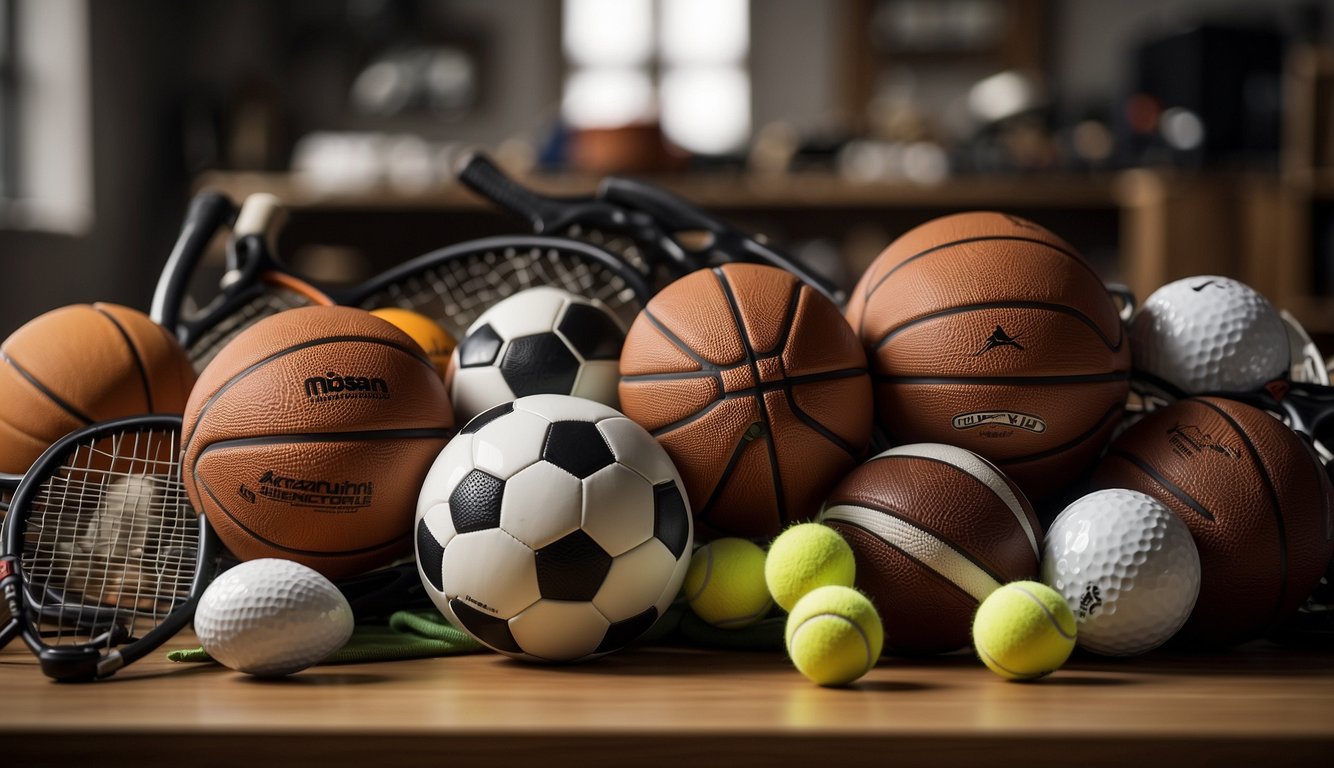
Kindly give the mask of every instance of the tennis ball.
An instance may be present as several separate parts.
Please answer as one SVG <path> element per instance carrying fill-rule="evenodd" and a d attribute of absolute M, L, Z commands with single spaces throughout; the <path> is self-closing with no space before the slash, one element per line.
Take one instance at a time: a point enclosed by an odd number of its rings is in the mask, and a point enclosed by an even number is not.
<path fill-rule="evenodd" d="M 410 310 L 394 307 L 388 307 L 372 310 L 372 314 L 396 326 L 416 342 L 426 353 L 443 380 L 445 378 L 451 356 L 457 341 L 431 317 Z"/>
<path fill-rule="evenodd" d="M 777 537 L 770 547 L 765 566 L 765 578 L 768 589 L 775 602 L 789 612 L 800 598 L 815 588 L 828 585 L 853 586 L 855 573 L 855 562 L 851 547 L 839 533 L 830 527 L 816 523 L 802 523 L 788 528 Z"/>
<path fill-rule="evenodd" d="M 684 592 L 691 609 L 704 621 L 718 628 L 731 629 L 748 626 L 762 619 L 770 610 L 772 603 L 764 579 L 765 554 L 763 549 L 748 540 L 737 538 L 722 538 L 704 545 L 694 552 L 684 580 Z"/>
<path fill-rule="evenodd" d="M 1011 680 L 1030 680 L 1046 676 L 1063 665 L 1074 648 L 1077 625 L 1074 615 L 1063 597 L 1051 588 L 1038 582 L 1022 581 L 1010 583 L 990 594 L 981 604 L 975 616 L 972 629 L 974 644 L 979 657 L 996 674 Z"/>
<path fill-rule="evenodd" d="M 874 606 L 866 596 L 851 587 L 839 585 L 829 585 L 816 588 L 801 598 L 793 607 L 786 624 L 785 639 L 788 652 L 798 671 L 817 684 L 827 686 L 845 685 L 863 676 L 877 663 L 883 647 L 883 626 Z"/>

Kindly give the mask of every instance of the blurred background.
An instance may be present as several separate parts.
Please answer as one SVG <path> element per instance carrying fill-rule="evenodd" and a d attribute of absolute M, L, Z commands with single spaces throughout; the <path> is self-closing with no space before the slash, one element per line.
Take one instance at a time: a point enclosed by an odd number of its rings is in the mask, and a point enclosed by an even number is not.
<path fill-rule="evenodd" d="M 191 193 L 207 185 L 240 197 L 255 191 L 274 191 L 293 208 L 279 251 L 316 281 L 354 282 L 426 250 L 471 237 L 526 230 L 524 223 L 492 209 L 454 183 L 451 170 L 462 152 L 481 146 L 531 186 L 555 194 L 588 194 L 606 173 L 645 177 L 772 240 L 846 285 L 897 235 L 931 217 L 959 210 L 998 209 L 1032 218 L 1080 247 L 1107 279 L 1128 283 L 1140 297 L 1177 276 L 1214 272 L 1245 279 L 1327 341 L 1334 332 L 1334 0 L 516 0 L 0 0 L 0 336 L 48 308 L 79 301 L 110 300 L 145 309 Z"/>

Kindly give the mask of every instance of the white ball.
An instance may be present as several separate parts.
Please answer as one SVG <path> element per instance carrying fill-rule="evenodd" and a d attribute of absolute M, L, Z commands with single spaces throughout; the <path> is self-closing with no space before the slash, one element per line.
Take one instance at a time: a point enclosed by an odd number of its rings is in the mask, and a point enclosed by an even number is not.
<path fill-rule="evenodd" d="M 1042 563 L 1042 581 L 1064 595 L 1078 621 L 1077 645 L 1095 653 L 1116 656 L 1137 655 L 1156 648 L 1172 637 L 1188 619 L 1200 590 L 1201 570 L 1197 548 L 1186 523 L 1160 502 L 1141 492 L 1122 489 L 1111 489 L 1094 492 L 1074 501 L 1055 520 L 1047 532 Z"/>
<path fill-rule="evenodd" d="M 600 302 L 553 287 L 539 287 L 522 291 L 491 306 L 470 325 L 467 334 L 452 354 L 450 393 L 457 420 L 462 423 L 488 408 L 520 397 L 538 394 L 565 394 L 593 400 L 614 407 L 618 407 L 619 359 L 626 332 L 618 317 Z"/>
<path fill-rule="evenodd" d="M 268 558 L 244 562 L 220 574 L 201 596 L 194 619 L 194 628 L 203 648 L 213 659 L 234 670 L 264 677 L 292 674 L 319 662 L 344 645 L 353 633 L 354 618 L 347 600 L 327 578 L 308 567 L 288 560 Z"/>
<path fill-rule="evenodd" d="M 1153 292 L 1136 314 L 1131 324 L 1131 345 L 1134 367 L 1168 382 L 1188 394 L 1252 390 L 1281 376 L 1290 368 L 1290 353 L 1286 329 L 1280 316 L 1267 299 L 1242 282 L 1219 276 L 1198 276 L 1174 281 Z"/>
<path fill-rule="evenodd" d="M 563 395 L 536 395 L 497 406 L 467 423 L 436 459 L 422 487 L 416 514 L 416 556 L 425 590 L 444 616 L 493 650 L 531 661 L 572 661 L 610 653 L 634 640 L 656 622 L 677 595 L 690 559 L 693 530 L 690 511 L 679 474 L 663 448 L 647 431 L 609 406 Z"/>

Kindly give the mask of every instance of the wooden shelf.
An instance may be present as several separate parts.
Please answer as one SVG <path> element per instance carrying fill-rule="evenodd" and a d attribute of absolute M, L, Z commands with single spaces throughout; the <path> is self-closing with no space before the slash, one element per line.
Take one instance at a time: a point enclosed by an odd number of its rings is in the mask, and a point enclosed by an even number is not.
<path fill-rule="evenodd" d="M 801 173 L 776 176 L 739 174 L 721 175 L 688 174 L 653 177 L 645 179 L 702 207 L 720 209 L 749 208 L 873 208 L 877 207 L 978 208 L 1115 208 L 1117 204 L 1115 177 L 1074 175 L 959 177 L 934 185 L 850 182 L 828 173 Z M 455 184 L 410 193 L 383 186 L 340 191 L 324 188 L 297 174 L 211 173 L 200 177 L 195 186 L 216 188 L 238 199 L 254 192 L 271 192 L 293 208 L 456 209 L 486 208 L 492 204 Z M 591 195 L 597 188 L 597 177 L 536 175 L 520 181 L 547 194 L 563 196 Z"/>
<path fill-rule="evenodd" d="M 12 647 L 0 653 L 0 686 L 15 705 L 0 724 L 7 765 L 235 766 L 260 755 L 264 764 L 321 766 L 414 765 L 675 766 L 697 762 L 736 766 L 803 765 L 1043 766 L 1093 762 L 1149 767 L 1212 764 L 1323 765 L 1334 752 L 1334 653 L 1256 644 L 1226 653 L 1183 655 L 1160 653 L 1126 661 L 1079 657 L 1046 681 L 1023 685 L 1001 681 L 966 654 L 919 660 L 887 659 L 851 689 L 818 689 L 799 676 L 781 654 L 665 648 L 634 649 L 578 666 L 532 666 L 491 654 L 387 663 L 318 667 L 279 681 L 258 681 L 212 665 L 175 664 L 152 656 L 102 684 L 56 685 L 41 676 L 27 650 Z M 193 639 L 185 635 L 169 646 L 186 647 Z"/>

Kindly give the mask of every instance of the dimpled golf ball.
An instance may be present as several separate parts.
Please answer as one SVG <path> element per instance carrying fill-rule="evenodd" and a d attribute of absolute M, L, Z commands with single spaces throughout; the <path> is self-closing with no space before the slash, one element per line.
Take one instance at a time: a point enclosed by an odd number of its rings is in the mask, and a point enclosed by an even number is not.
<path fill-rule="evenodd" d="M 194 619 L 195 631 L 204 649 L 215 660 L 231 669 L 257 676 L 274 677 L 295 673 L 319 662 L 344 645 L 351 635 L 354 622 L 348 601 L 328 579 L 307 566 L 281 559 L 258 559 L 239 564 L 219 575 L 201 596 Z"/>
<path fill-rule="evenodd" d="M 1160 502 L 1143 493 L 1122 489 L 1110 489 L 1093 492 L 1073 502 L 1054 520 L 1046 536 L 1041 571 L 1042 581 L 1064 596 L 1078 621 L 1078 646 L 1101 655 L 1124 656 L 1142 654 L 1163 644 L 1179 630 L 1191 613 L 1199 591 L 1201 576 L 1199 555 L 1189 529 L 1179 517 Z"/>
<path fill-rule="evenodd" d="M 1162 379 L 1189 394 L 1252 390 L 1281 376 L 1288 369 L 1290 353 L 1286 330 L 1279 314 L 1267 299 L 1242 282 L 1219 276 L 1198 276 L 1174 281 L 1153 292 L 1136 314 L 1131 324 L 1131 347 L 1134 368 Z"/>

